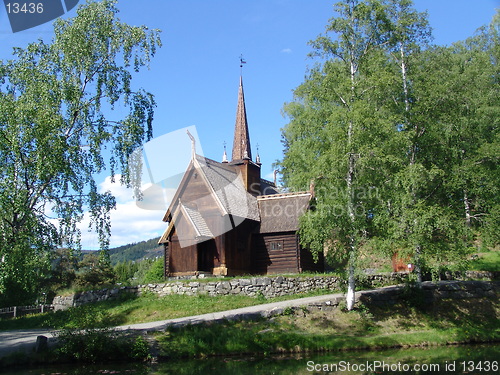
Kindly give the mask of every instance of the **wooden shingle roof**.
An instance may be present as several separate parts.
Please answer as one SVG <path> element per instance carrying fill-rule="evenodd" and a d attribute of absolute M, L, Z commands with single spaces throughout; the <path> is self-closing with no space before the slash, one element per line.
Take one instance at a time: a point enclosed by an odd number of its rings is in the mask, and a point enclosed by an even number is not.
<path fill-rule="evenodd" d="M 260 233 L 290 232 L 299 230 L 299 218 L 308 208 L 312 196 L 310 192 L 300 192 L 298 193 L 292 193 L 258 196 L 257 201 L 259 209 L 260 219 Z"/>
<path fill-rule="evenodd" d="M 240 80 L 238 96 L 238 100 L 236 118 L 234 136 L 232 154 L 232 161 L 247 159 L 252 159 L 250 141 L 247 118 L 243 87 L 242 78 L 240 75 Z"/>
<path fill-rule="evenodd" d="M 242 218 L 247 218 L 256 221 L 260 220 L 257 203 L 254 197 L 245 190 L 241 177 L 233 166 L 215 161 L 201 156 L 197 156 L 200 168 L 212 188 L 214 193 L 228 214 Z"/>

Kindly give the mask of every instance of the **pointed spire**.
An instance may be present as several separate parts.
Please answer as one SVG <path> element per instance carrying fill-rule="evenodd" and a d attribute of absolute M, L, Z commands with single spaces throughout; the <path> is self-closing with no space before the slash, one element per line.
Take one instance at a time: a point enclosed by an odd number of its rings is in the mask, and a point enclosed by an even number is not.
<path fill-rule="evenodd" d="M 260 165 L 262 164 L 261 161 L 259 151 L 259 145 L 258 143 L 256 147 L 257 151 L 256 160 L 256 164 Z"/>
<path fill-rule="evenodd" d="M 222 163 L 228 163 L 227 155 L 226 150 L 226 143 L 224 140 L 224 145 L 223 143 L 224 149 Z"/>
<path fill-rule="evenodd" d="M 240 80 L 238 96 L 238 101 L 234 137 L 232 155 L 232 160 L 252 159 L 249 134 L 248 127 L 245 104 L 243 86 L 242 80 L 242 76 L 240 76 Z"/>

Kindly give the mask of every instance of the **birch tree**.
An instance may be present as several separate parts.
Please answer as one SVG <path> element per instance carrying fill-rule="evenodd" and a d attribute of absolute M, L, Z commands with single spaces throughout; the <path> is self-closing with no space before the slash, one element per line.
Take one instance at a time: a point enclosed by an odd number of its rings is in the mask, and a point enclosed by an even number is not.
<path fill-rule="evenodd" d="M 417 12 L 414 8 L 411 0 L 388 0 L 388 13 L 391 23 L 391 38 L 387 49 L 392 60 L 397 65 L 400 75 L 400 93 L 394 97 L 394 105 L 395 114 L 400 120 L 398 130 L 402 143 L 401 155 L 408 154 L 407 158 L 395 175 L 393 181 L 396 185 L 388 184 L 393 189 L 403 195 L 398 200 L 399 205 L 397 214 L 392 216 L 393 223 L 400 226 L 396 232 L 399 241 L 407 239 L 410 244 L 410 252 L 413 256 L 417 278 L 420 282 L 422 278 L 421 256 L 422 248 L 419 229 L 426 226 L 418 222 L 422 220 L 422 213 L 420 208 L 424 202 L 420 201 L 419 182 L 426 178 L 426 173 L 419 160 L 420 143 L 425 131 L 425 125 L 415 120 L 413 106 L 416 97 L 412 83 L 413 68 L 412 64 L 416 62 L 415 55 L 420 53 L 422 47 L 430 41 L 431 33 L 428 23 L 426 14 Z M 388 211 L 393 214 L 392 209 Z"/>
<path fill-rule="evenodd" d="M 316 195 L 316 208 L 302 217 L 300 234 L 302 243 L 316 253 L 326 250 L 337 257 L 345 257 L 347 265 L 347 308 L 352 309 L 355 302 L 355 274 L 359 242 L 365 235 L 370 216 L 372 177 L 378 155 L 374 146 L 384 137 L 380 121 L 384 116 L 377 112 L 377 100 L 370 100 L 370 94 L 377 85 L 376 66 L 385 60 L 381 49 L 388 41 L 388 22 L 384 8 L 379 1 L 348 0 L 337 3 L 334 8 L 336 15 L 327 24 L 326 33 L 312 42 L 314 55 L 324 60 L 312 71 L 307 81 L 295 91 L 295 101 L 285 107 L 285 113 L 292 119 L 284 130 L 285 154 L 282 164 L 285 181 L 291 186 L 304 188 L 308 180 L 314 180 Z"/>
<path fill-rule="evenodd" d="M 76 225 L 87 210 L 90 214 L 92 228 L 97 232 L 102 249 L 108 247 L 110 230 L 109 213 L 116 203 L 109 192 L 100 193 L 94 176 L 108 168 L 111 175 L 119 171 L 123 183 L 130 184 L 131 170 L 128 164 L 128 157 L 134 149 L 152 137 L 152 122 L 155 103 L 152 94 L 132 86 L 132 72 L 147 67 L 160 42 L 157 30 L 127 25 L 119 20 L 115 1 L 107 0 L 98 2 L 90 1 L 79 8 L 75 18 L 64 20 L 59 18 L 54 24 L 54 39 L 49 43 L 39 41 L 14 50 L 12 60 L 0 62 L 0 299 L 3 304 L 32 302 L 38 291 L 38 286 L 50 267 L 50 256 L 55 248 L 63 246 L 75 249 L 79 247 L 80 236 Z M 112 112 L 117 107 L 121 107 L 119 112 Z M 109 149 L 108 154 L 102 153 L 105 148 Z"/>
<path fill-rule="evenodd" d="M 483 27 L 472 37 L 441 52 L 442 75 L 449 83 L 442 93 L 453 108 L 443 120 L 448 124 L 448 128 L 453 127 L 442 139 L 443 146 L 449 150 L 449 158 L 452 162 L 446 187 L 452 194 L 454 207 L 459 213 L 471 235 L 478 235 L 475 239 L 482 241 L 484 245 L 494 246 L 499 243 L 500 221 L 500 176 L 498 168 L 499 133 L 500 103 L 499 80 L 500 74 L 498 62 L 500 58 L 500 11 L 498 11 L 490 24 Z"/>

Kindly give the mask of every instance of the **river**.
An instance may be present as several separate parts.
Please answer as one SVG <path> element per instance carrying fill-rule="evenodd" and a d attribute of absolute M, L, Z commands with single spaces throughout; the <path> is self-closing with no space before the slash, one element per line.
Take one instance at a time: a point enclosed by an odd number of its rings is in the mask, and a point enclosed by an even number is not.
<path fill-rule="evenodd" d="M 114 363 L 94 365 L 68 365 L 52 367 L 15 369 L 0 373 L 7 375 L 82 375 L 116 374 L 131 375 L 257 375 L 350 374 L 500 374 L 500 344 L 476 345 L 418 348 L 377 351 L 349 352 L 276 357 L 248 357 L 240 358 L 222 357 L 199 360 L 189 359 L 156 364 L 130 364 Z"/>

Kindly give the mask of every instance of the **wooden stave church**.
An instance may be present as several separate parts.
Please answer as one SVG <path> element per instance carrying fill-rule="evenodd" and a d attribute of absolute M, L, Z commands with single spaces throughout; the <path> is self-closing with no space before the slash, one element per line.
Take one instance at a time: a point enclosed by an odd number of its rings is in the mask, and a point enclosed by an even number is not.
<path fill-rule="evenodd" d="M 233 276 L 247 274 L 268 274 L 299 273 L 306 271 L 320 272 L 324 271 L 324 260 L 322 256 L 315 262 L 310 251 L 302 247 L 299 240 L 299 216 L 307 210 L 314 193 L 310 191 L 283 193 L 271 182 L 261 178 L 261 163 L 258 154 L 255 163 L 252 158 L 242 78 L 240 77 L 235 127 L 231 162 L 224 151 L 223 162 L 218 162 L 193 153 L 191 161 L 163 218 L 168 226 L 158 242 L 164 246 L 165 277 L 188 276 L 207 274 L 218 276 Z"/>

